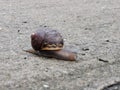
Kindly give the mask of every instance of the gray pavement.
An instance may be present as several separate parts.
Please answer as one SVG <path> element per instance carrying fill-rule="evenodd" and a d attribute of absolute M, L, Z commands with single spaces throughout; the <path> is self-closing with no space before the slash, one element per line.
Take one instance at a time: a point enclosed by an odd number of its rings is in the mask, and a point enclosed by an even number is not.
<path fill-rule="evenodd" d="M 120 81 L 120 0 L 0 0 L 0 90 L 100 90 L 106 86 L 113 84 Z M 58 30 L 63 36 L 65 43 L 65 47 L 67 48 L 76 50 L 78 53 L 78 62 L 72 62 L 53 59 L 46 58 L 44 57 L 40 57 L 24 52 L 23 49 L 27 49 L 31 48 L 30 37 L 31 33 L 41 27 L 47 27 Z"/>

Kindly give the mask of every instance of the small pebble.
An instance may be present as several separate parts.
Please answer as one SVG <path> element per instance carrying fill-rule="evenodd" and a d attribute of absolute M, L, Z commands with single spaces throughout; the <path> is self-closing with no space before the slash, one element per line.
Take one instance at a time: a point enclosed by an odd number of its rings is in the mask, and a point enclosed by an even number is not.
<path fill-rule="evenodd" d="M 49 86 L 47 85 L 43 85 L 44 88 L 49 88 Z"/>
<path fill-rule="evenodd" d="M 0 29 L 1 30 L 2 30 L 1 26 Z"/>

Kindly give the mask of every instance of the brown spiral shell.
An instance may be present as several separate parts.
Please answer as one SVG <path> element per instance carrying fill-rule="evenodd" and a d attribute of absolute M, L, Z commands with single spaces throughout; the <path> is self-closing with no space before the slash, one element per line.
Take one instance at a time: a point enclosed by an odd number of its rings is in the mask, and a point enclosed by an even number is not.
<path fill-rule="evenodd" d="M 63 43 L 64 45 L 63 39 L 60 33 L 55 30 L 47 29 L 39 29 L 39 30 L 32 34 L 31 37 L 31 44 L 33 48 L 34 49 L 38 51 L 41 50 L 59 50 L 63 48 Z"/>

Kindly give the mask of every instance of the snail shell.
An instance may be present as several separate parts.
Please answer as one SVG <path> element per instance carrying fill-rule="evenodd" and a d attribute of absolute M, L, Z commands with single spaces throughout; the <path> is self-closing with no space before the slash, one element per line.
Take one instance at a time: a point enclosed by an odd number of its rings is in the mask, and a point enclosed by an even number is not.
<path fill-rule="evenodd" d="M 47 29 L 39 29 L 39 30 L 32 34 L 31 37 L 31 44 L 34 50 L 35 49 L 36 51 L 45 50 L 59 50 L 63 48 L 63 43 L 64 45 L 63 39 L 60 33 L 55 30 Z"/>

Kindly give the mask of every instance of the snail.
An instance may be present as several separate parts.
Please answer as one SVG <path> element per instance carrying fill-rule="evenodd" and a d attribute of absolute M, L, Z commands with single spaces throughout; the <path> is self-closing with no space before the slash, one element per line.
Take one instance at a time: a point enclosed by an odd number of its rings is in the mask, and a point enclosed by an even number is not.
<path fill-rule="evenodd" d="M 73 52 L 69 50 L 67 50 L 63 48 L 64 44 L 64 41 L 61 34 L 58 32 L 56 31 L 58 30 L 54 30 L 46 28 L 41 28 L 43 29 L 40 29 L 35 32 L 31 34 L 31 45 L 34 50 L 26 50 L 26 52 L 32 53 L 34 54 L 43 56 L 53 58 L 64 60 L 75 61 L 76 59 L 76 53 Z"/>

